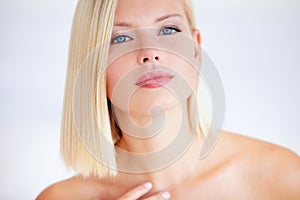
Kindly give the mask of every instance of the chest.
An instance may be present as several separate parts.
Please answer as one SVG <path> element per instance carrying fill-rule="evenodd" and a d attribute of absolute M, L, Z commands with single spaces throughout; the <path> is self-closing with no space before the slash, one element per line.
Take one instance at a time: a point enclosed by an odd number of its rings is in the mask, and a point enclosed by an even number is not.
<path fill-rule="evenodd" d="M 205 185 L 199 186 L 201 185 L 192 186 L 189 188 L 184 188 L 171 191 L 172 200 L 180 200 L 184 199 L 195 200 L 203 199 L 208 200 L 217 200 L 221 199 L 224 200 L 241 199 L 245 200 L 262 199 L 283 199 L 278 196 L 274 196 L 271 192 L 264 189 L 265 188 L 252 187 L 248 185 L 239 185 L 225 182 L 221 182 L 213 185 L 207 184 L 209 185 Z"/>
<path fill-rule="evenodd" d="M 266 186 L 260 184 L 259 180 L 249 176 L 249 174 L 237 173 L 238 170 L 227 170 L 223 170 L 219 173 L 208 173 L 207 176 L 191 177 L 185 181 L 175 185 L 170 184 L 170 187 L 165 187 L 159 188 L 155 191 L 166 190 L 171 193 L 171 200 L 180 200 L 184 199 L 193 200 L 204 199 L 208 200 L 215 199 L 220 199 L 224 200 L 229 199 L 241 199 L 245 200 L 249 199 L 276 199 L 276 196 L 271 198 L 270 193 Z M 95 199 L 95 195 L 101 197 L 100 199 L 118 199 L 132 188 L 137 184 L 135 183 L 129 183 L 131 179 L 127 179 L 126 184 L 119 184 L 118 181 L 110 184 L 102 184 L 95 189 L 90 199 Z M 152 194 L 155 192 L 151 192 Z"/>
<path fill-rule="evenodd" d="M 276 199 L 276 197 L 269 197 L 270 193 L 263 188 L 260 188 L 246 184 L 244 184 L 235 180 L 224 179 L 217 182 L 211 181 L 205 181 L 200 183 L 188 184 L 184 183 L 179 185 L 176 187 L 167 189 L 171 194 L 171 199 L 174 200 L 183 200 L 181 199 L 196 200 L 202 199 L 209 200 L 220 199 L 224 200 L 241 199 L 245 200 L 262 199 Z M 123 195 L 129 190 L 119 187 L 107 187 L 97 191 L 95 189 L 93 192 L 83 195 L 89 199 L 93 200 L 97 197 L 101 197 L 99 198 L 105 200 L 114 199 L 118 199 Z"/>
<path fill-rule="evenodd" d="M 272 195 L 271 191 L 266 187 L 260 184 L 258 180 L 239 174 L 229 172 L 217 176 L 204 178 L 189 182 L 183 183 L 176 187 L 170 190 L 172 198 L 172 200 L 180 200 L 184 199 L 195 200 L 203 199 L 207 200 L 220 199 L 224 200 L 241 199 L 245 200 L 262 199 L 278 199 L 278 197 Z"/>

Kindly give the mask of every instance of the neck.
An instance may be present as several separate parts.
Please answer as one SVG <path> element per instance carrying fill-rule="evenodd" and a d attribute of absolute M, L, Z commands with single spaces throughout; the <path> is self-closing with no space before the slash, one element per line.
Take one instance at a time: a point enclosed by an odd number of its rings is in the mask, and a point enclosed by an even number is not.
<path fill-rule="evenodd" d="M 204 172 L 208 162 L 199 159 L 199 153 L 202 145 L 201 141 L 196 138 L 192 138 L 191 144 L 187 143 L 188 145 L 185 149 L 177 150 L 176 146 L 171 148 L 172 150 L 165 152 L 161 153 L 161 155 L 155 156 L 137 157 L 136 160 L 134 156 L 124 156 L 126 158 L 118 163 L 121 169 L 118 176 L 121 180 L 125 180 L 124 184 L 131 182 L 133 186 L 141 183 L 146 181 L 150 181 L 153 185 L 152 193 L 158 192 L 163 189 L 168 190 L 172 190 L 178 188 L 182 183 L 187 182 L 191 182 L 200 176 L 197 175 Z"/>
<path fill-rule="evenodd" d="M 136 175 L 140 178 L 140 182 L 144 181 L 148 181 L 152 182 L 154 186 L 153 190 L 157 191 L 162 188 L 168 189 L 177 188 L 177 186 L 183 183 L 188 181 L 192 181 L 193 178 L 198 177 L 197 175 L 203 168 L 198 166 L 203 165 L 203 161 L 199 160 L 199 154 L 201 146 L 201 142 L 197 139 L 194 139 L 189 147 L 171 163 L 163 168 L 149 173 Z"/>
<path fill-rule="evenodd" d="M 122 130 L 122 136 L 116 145 L 117 154 L 118 170 L 133 173 L 143 173 L 152 172 L 166 167 L 173 163 L 184 155 L 187 150 L 195 140 L 196 135 L 192 132 L 188 118 L 187 105 L 186 103 L 163 112 L 157 112 L 150 115 L 140 115 L 130 114 L 127 112 L 114 108 L 114 111 L 119 125 Z M 200 149 L 199 144 L 198 147 Z"/>
<path fill-rule="evenodd" d="M 160 150 L 165 147 L 169 145 L 179 136 L 183 133 L 186 138 L 190 138 L 193 134 L 191 130 L 190 125 L 188 120 L 187 105 L 185 104 L 183 105 L 179 105 L 168 110 L 162 110 L 145 114 L 133 114 L 123 110 L 114 107 L 114 111 L 120 127 L 122 131 L 122 136 L 118 142 L 117 146 L 124 150 L 134 153 L 149 153 Z"/>

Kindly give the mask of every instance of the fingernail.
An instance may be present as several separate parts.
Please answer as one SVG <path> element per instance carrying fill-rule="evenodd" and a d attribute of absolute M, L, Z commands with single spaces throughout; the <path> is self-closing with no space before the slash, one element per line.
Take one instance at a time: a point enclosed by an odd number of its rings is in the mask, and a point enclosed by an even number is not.
<path fill-rule="evenodd" d="M 162 192 L 161 194 L 164 199 L 169 199 L 171 195 L 170 194 L 169 192 Z"/>
<path fill-rule="evenodd" d="M 148 189 L 151 189 L 152 187 L 152 183 L 148 182 L 146 182 L 145 184 L 144 182 L 144 187 Z"/>

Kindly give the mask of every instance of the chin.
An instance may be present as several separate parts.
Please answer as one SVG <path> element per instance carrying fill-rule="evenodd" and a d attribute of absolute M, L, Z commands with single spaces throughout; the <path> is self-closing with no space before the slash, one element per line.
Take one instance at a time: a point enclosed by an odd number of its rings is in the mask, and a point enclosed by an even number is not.
<path fill-rule="evenodd" d="M 129 109 L 130 113 L 143 114 L 159 114 L 160 112 L 164 112 L 176 108 L 181 105 L 181 103 L 178 97 L 177 97 L 173 94 L 169 92 L 163 92 L 159 95 L 156 91 L 154 96 L 154 94 L 142 95 L 135 95 L 131 98 L 130 105 Z"/>

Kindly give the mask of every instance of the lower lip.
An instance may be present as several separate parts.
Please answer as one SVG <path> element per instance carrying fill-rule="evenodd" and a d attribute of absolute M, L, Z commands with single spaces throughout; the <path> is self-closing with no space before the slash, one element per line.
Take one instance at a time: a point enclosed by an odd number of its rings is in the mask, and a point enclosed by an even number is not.
<path fill-rule="evenodd" d="M 143 88 L 154 89 L 152 88 L 157 88 L 161 87 L 169 82 L 173 77 L 159 77 L 161 78 L 151 79 L 146 81 L 140 84 L 136 84 L 139 86 Z"/>

